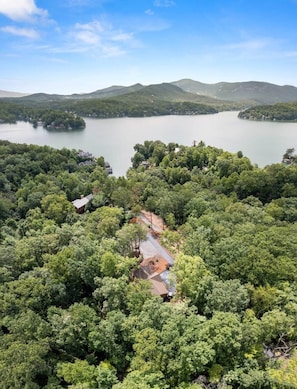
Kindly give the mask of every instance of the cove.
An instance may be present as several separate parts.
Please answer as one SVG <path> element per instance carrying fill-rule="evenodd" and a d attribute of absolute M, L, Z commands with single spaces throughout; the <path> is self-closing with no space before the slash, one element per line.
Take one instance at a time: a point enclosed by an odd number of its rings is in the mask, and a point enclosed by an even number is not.
<path fill-rule="evenodd" d="M 282 156 L 288 148 L 297 148 L 297 123 L 264 122 L 243 120 L 237 118 L 238 112 L 221 112 L 217 114 L 190 116 L 169 116 L 138 118 L 97 119 L 85 118 L 86 126 L 84 130 L 68 132 L 54 132 L 45 130 L 41 127 L 33 128 L 31 124 L 23 122 L 11 125 L 5 124 L 0 124 L 0 139 L 18 143 L 45 145 L 57 148 L 81 149 L 90 152 L 96 157 L 101 156 L 112 165 L 114 176 L 124 176 L 131 165 L 131 158 L 135 152 L 133 148 L 136 143 L 142 143 L 146 140 L 160 140 L 165 143 L 174 142 L 188 146 L 192 145 L 194 141 L 198 142 L 202 141 L 207 145 L 218 147 L 231 152 L 241 151 L 250 159 L 252 163 L 262 167 L 269 164 L 281 162 Z"/>

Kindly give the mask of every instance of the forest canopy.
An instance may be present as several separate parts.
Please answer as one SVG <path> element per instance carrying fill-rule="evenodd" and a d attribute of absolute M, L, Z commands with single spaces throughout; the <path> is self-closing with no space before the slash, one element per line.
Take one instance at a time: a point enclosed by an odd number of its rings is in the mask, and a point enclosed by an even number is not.
<path fill-rule="evenodd" d="M 290 164 L 279 163 L 260 168 L 254 166 L 242 152 L 232 153 L 200 142 L 191 146 L 149 140 L 135 145 L 130 167 L 125 178 L 108 175 L 103 157 L 96 158 L 92 164 L 83 164 L 85 154 L 78 151 L 0 141 L 0 389 L 111 388 L 115 389 L 256 388 L 296 388 L 297 352 L 297 169 L 294 149 L 288 149 L 284 156 L 292 158 Z M 152 294 L 149 284 L 132 276 L 141 261 L 134 254 L 135 242 L 144 238 L 143 232 L 129 223 L 144 209 L 164 219 L 164 229 L 157 239 L 174 257 L 174 266 L 169 270 L 177 289 L 172 299 L 164 299 Z M 91 194 L 92 198 L 82 214 L 77 213 L 71 201 Z"/>
<path fill-rule="evenodd" d="M 258 120 L 275 121 L 293 121 L 293 122 L 297 121 L 297 102 L 288 102 L 284 103 L 278 103 L 271 105 L 260 105 L 249 108 L 239 113 L 238 117 L 242 119 Z"/>
<path fill-rule="evenodd" d="M 185 101 L 180 101 L 176 102 L 172 101 L 139 101 L 135 102 L 107 99 L 92 99 L 83 100 L 55 100 L 43 102 L 17 100 L 13 101 L 6 99 L 0 99 L 0 123 L 16 123 L 16 121 L 30 121 L 35 127 L 39 123 L 46 128 L 57 128 L 69 130 L 74 129 L 80 129 L 85 127 L 85 123 L 82 117 L 103 118 L 132 117 L 143 117 L 169 115 L 190 115 L 211 114 L 219 112 L 216 108 L 205 104 Z"/>

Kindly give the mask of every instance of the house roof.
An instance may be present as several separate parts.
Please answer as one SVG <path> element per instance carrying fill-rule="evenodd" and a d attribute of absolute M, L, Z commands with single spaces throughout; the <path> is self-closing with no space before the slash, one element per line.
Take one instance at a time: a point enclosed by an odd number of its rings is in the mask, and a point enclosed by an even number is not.
<path fill-rule="evenodd" d="M 149 280 L 151 284 L 151 292 L 155 295 L 164 296 L 168 294 L 168 284 L 167 286 L 168 269 L 167 271 L 169 265 L 166 259 L 160 256 L 156 256 L 147 258 L 142 261 L 139 268 L 134 272 L 134 276 L 139 279 Z"/>
<path fill-rule="evenodd" d="M 159 274 L 163 272 L 168 269 L 169 264 L 166 259 L 160 256 L 156 256 L 148 258 L 147 258 L 142 261 L 140 265 L 147 274 L 149 279 L 150 278 L 156 274 Z"/>
<path fill-rule="evenodd" d="M 93 195 L 91 194 L 88 195 L 79 199 L 77 199 L 73 201 L 72 202 L 73 206 L 74 205 L 76 209 L 79 209 L 85 206 L 93 197 Z"/>
<path fill-rule="evenodd" d="M 152 294 L 156 295 L 163 296 L 168 294 L 168 290 L 167 286 L 160 276 L 156 276 L 150 279 L 151 285 L 151 290 Z"/>

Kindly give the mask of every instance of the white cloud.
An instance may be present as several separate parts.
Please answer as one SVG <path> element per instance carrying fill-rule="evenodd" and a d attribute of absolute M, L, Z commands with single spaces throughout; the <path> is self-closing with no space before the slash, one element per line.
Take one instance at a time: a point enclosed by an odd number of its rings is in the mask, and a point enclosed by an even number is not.
<path fill-rule="evenodd" d="M 102 24 L 98 21 L 94 21 L 92 22 L 83 24 L 79 23 L 75 24 L 75 29 L 73 33 L 74 37 L 79 41 L 92 46 L 97 44 L 101 41 L 101 37 L 104 33 L 104 28 Z"/>
<path fill-rule="evenodd" d="M 249 40 L 231 44 L 227 45 L 226 47 L 230 49 L 247 50 L 261 50 L 272 45 L 273 43 L 274 42 L 270 39 L 266 38 L 261 38 L 259 39 Z"/>
<path fill-rule="evenodd" d="M 154 2 L 154 6 L 159 7 L 171 7 L 175 5 L 175 1 L 171 0 L 155 0 Z"/>
<path fill-rule="evenodd" d="M 21 36 L 33 39 L 37 39 L 39 36 L 39 35 L 36 30 L 27 28 L 19 28 L 11 26 L 1 27 L 1 31 L 14 35 L 19 36 Z"/>
<path fill-rule="evenodd" d="M 150 10 L 152 9 L 147 9 L 145 12 L 145 14 L 153 16 L 151 15 L 154 15 L 154 11 Z"/>
<path fill-rule="evenodd" d="M 132 35 L 128 33 L 120 33 L 113 35 L 111 38 L 112 41 L 125 42 L 130 41 L 132 39 Z"/>
<path fill-rule="evenodd" d="M 86 30 L 81 30 L 76 33 L 76 38 L 80 41 L 86 44 L 91 45 L 96 45 L 99 41 L 100 40 L 99 35 L 92 31 Z"/>
<path fill-rule="evenodd" d="M 95 32 L 100 33 L 104 32 L 108 27 L 109 26 L 105 26 L 99 21 L 94 21 L 92 22 L 86 23 L 84 24 L 80 23 L 76 23 L 75 26 L 76 29 L 86 30 Z"/>
<path fill-rule="evenodd" d="M 31 20 L 35 16 L 43 16 L 43 17 L 47 16 L 47 11 L 43 9 L 37 7 L 34 0 L 0 0 L 0 12 L 9 18 L 15 21 L 27 20 Z"/>
<path fill-rule="evenodd" d="M 74 30 L 71 33 L 72 41 L 71 50 L 74 49 L 73 45 L 76 41 L 76 50 L 82 51 L 86 51 L 90 50 L 94 53 L 99 51 L 103 56 L 119 56 L 126 53 L 126 45 L 133 44 L 134 41 L 133 34 L 114 29 L 110 24 L 97 21 L 92 21 L 92 22 L 83 24 L 78 23 L 74 26 Z M 80 47 L 83 43 L 84 47 Z"/>
<path fill-rule="evenodd" d="M 104 45 L 101 47 L 102 53 L 104 57 L 116 57 L 121 56 L 127 53 L 126 52 L 126 51 L 120 47 L 118 46 L 107 44 L 109 45 Z"/>

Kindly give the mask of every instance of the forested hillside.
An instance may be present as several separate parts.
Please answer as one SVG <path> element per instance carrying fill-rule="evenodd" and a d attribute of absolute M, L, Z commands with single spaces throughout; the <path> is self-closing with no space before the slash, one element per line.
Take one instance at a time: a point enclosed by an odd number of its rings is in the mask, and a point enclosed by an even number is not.
<path fill-rule="evenodd" d="M 85 128 L 85 123 L 83 119 L 72 112 L 62 109 L 50 109 L 45 105 L 42 107 L 37 107 L 33 105 L 26 105 L 15 102 L 15 103 L 3 100 L 0 103 L 0 123 L 15 123 L 18 121 L 26 121 L 31 123 L 35 128 L 39 124 L 48 129 L 72 130 Z"/>
<path fill-rule="evenodd" d="M 45 123 L 42 116 L 48 116 L 54 114 L 62 125 L 59 124 L 55 126 L 62 129 L 84 128 L 83 119 L 76 116 L 100 118 L 135 117 L 144 117 L 168 115 L 190 115 L 211 114 L 228 110 L 241 110 L 247 107 L 255 107 L 257 108 L 244 111 L 245 117 L 256 119 L 296 120 L 296 108 L 297 88 L 292 86 L 282 86 L 261 82 L 247 82 L 207 84 L 187 79 L 174 82 L 157 84 L 145 86 L 140 84 L 136 84 L 129 87 L 114 86 L 90 93 L 66 95 L 39 93 L 16 98 L 0 98 L 0 122 L 14 122 L 18 120 L 26 120 L 35 124 L 39 121 Z M 272 104 L 278 102 L 290 102 L 277 104 L 274 108 L 263 106 L 257 107 L 261 104 Z M 71 121 L 73 125 L 67 123 Z"/>
<path fill-rule="evenodd" d="M 297 100 L 297 87 L 290 85 L 278 85 L 265 82 L 256 81 L 236 82 L 221 82 L 213 84 L 207 84 L 188 79 L 183 79 L 172 83 L 172 84 L 177 86 L 190 93 L 197 93 L 206 96 L 229 101 L 244 101 L 249 102 L 250 105 L 269 104 L 274 104 L 280 102 L 293 102 Z"/>
<path fill-rule="evenodd" d="M 0 123 L 14 123 L 19 120 L 28 121 L 35 125 L 39 122 L 43 124 L 45 128 L 53 122 L 59 128 L 62 123 L 66 129 L 85 128 L 84 120 L 79 116 L 99 118 L 138 117 L 143 117 L 169 115 L 190 115 L 211 114 L 218 113 L 217 109 L 209 105 L 188 101 L 168 101 L 161 99 L 148 99 L 148 96 L 136 98 L 136 100 L 131 101 L 128 94 L 126 98 L 118 99 L 97 99 L 63 100 L 57 99 L 50 101 L 40 99 L 38 102 L 29 99 L 22 103 L 19 98 L 13 101 L 0 100 Z"/>
<path fill-rule="evenodd" d="M 262 105 L 255 107 L 250 108 L 240 112 L 238 116 L 242 119 L 258 120 L 279 121 L 290 121 L 297 122 L 297 102 L 291 102 L 289 103 L 280 103 L 272 105 Z"/>
<path fill-rule="evenodd" d="M 255 166 L 239 151 L 235 154 L 201 143 L 191 146 L 149 141 L 136 145 L 131 167 L 126 176 L 117 178 L 107 174 L 103 157 L 97 158 L 93 164 L 84 164 L 84 153 L 66 149 L 56 150 L 46 146 L 20 145 L 0 140 L 0 389 L 42 388 L 105 389 L 292 388 L 297 388 L 297 288 L 297 167 L 295 163 L 270 165 L 262 169 Z M 172 299 L 163 299 L 152 294 L 149 282 L 136 279 L 133 275 L 141 260 L 133 255 L 133 242 L 143 234 L 142 227 L 130 222 L 142 209 L 155 213 L 163 218 L 165 227 L 158 240 L 174 255 L 175 261 L 169 275 L 177 290 Z M 77 213 L 71 201 L 90 194 L 94 195 L 82 214 Z"/>

